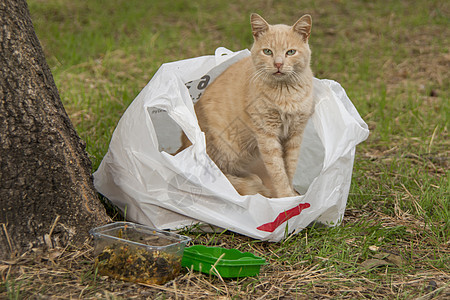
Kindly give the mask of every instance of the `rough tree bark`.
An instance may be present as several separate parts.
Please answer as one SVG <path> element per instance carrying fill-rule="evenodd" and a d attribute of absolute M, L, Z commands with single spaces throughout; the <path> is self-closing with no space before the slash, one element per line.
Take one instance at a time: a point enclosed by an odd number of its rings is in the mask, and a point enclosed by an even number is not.
<path fill-rule="evenodd" d="M 91 172 L 91 163 L 87 155 L 84 142 L 80 139 L 63 107 L 50 70 L 33 27 L 26 0 L 0 0 L 0 175 L 0 258 L 6 258 L 13 252 L 22 252 L 31 247 L 48 246 L 64 246 L 68 243 L 78 244 L 84 242 L 90 228 L 106 223 L 110 220 L 93 187 Z"/>

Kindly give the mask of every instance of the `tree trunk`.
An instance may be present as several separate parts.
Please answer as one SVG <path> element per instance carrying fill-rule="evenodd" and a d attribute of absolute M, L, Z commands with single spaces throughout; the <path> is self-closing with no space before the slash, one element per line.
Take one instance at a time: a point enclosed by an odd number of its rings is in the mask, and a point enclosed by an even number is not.
<path fill-rule="evenodd" d="M 0 0 L 0 144 L 0 258 L 6 258 L 12 253 L 20 253 L 29 248 L 46 245 L 50 247 L 83 243 L 88 236 L 88 229 L 106 223 L 110 220 L 98 198 L 93 186 L 91 172 L 91 163 L 85 150 L 85 144 L 78 136 L 62 104 L 50 70 L 46 61 L 32 24 L 26 0 Z"/>

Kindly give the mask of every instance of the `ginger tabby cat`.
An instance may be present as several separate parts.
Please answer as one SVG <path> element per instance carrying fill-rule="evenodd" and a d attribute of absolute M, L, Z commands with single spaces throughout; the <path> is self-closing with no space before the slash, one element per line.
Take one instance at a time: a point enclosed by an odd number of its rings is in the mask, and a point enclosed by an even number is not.
<path fill-rule="evenodd" d="M 267 197 L 286 197 L 298 195 L 293 188 L 292 182 L 296 169 L 303 133 L 307 122 L 314 110 L 312 94 L 313 86 L 313 74 L 310 68 L 311 53 L 308 43 L 312 22 L 310 15 L 304 15 L 292 26 L 280 24 L 271 26 L 259 14 L 251 14 L 251 24 L 254 41 L 250 56 L 239 61 L 228 68 L 210 85 L 195 106 L 195 110 L 199 124 L 206 137 L 207 152 L 210 157 L 222 171 L 241 195 L 247 195 L 259 193 Z M 191 144 L 183 133 L 181 151 Z"/>

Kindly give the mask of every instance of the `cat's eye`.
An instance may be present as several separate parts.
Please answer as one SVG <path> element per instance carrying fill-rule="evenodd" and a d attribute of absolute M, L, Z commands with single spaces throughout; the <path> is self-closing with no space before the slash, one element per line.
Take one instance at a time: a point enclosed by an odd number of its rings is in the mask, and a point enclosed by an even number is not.
<path fill-rule="evenodd" d="M 288 50 L 286 53 L 286 55 L 291 56 L 295 54 L 296 52 L 296 50 L 290 49 L 292 50 Z"/>
<path fill-rule="evenodd" d="M 263 53 L 266 55 L 272 55 L 273 51 L 272 53 L 272 50 L 268 49 L 263 49 Z"/>

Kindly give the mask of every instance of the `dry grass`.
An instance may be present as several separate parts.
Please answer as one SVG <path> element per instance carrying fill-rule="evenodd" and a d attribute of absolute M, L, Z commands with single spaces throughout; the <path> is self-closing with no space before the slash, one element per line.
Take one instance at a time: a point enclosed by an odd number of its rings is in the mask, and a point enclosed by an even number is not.
<path fill-rule="evenodd" d="M 224 279 L 184 269 L 176 279 L 164 285 L 147 285 L 119 281 L 96 274 L 93 264 L 91 241 L 87 241 L 80 249 L 75 247 L 36 249 L 10 261 L 0 261 L 0 275 L 5 285 L 0 291 L 0 298 L 19 299 L 285 299 L 366 299 L 447 299 L 450 295 L 450 274 L 447 269 L 434 267 L 431 261 L 439 256 L 448 258 L 450 253 L 449 243 L 437 244 L 426 235 L 428 225 L 405 211 L 391 216 L 380 211 L 349 209 L 343 224 L 332 232 L 327 229 L 310 228 L 279 243 L 260 242 L 241 235 L 225 232 L 219 234 L 207 233 L 183 232 L 194 238 L 194 243 L 249 251 L 267 259 L 268 265 L 262 267 L 259 276 L 237 279 Z M 354 261 L 346 261 L 339 257 L 339 253 L 331 253 L 327 256 L 320 256 L 316 244 L 309 248 L 319 236 L 329 235 L 331 246 L 342 242 L 361 256 Z M 402 232 L 395 233 L 395 241 L 386 243 L 381 247 L 374 245 L 368 247 L 371 253 L 364 258 L 362 254 L 363 243 L 371 234 L 369 229 L 378 225 L 381 229 L 400 228 Z M 300 251 L 300 258 L 291 261 L 288 257 Z M 381 235 L 377 240 L 389 239 L 389 235 Z M 364 226 L 360 226 L 361 220 L 365 220 Z"/>
<path fill-rule="evenodd" d="M 347 272 L 339 272 L 323 262 L 343 264 L 336 256 L 323 257 L 317 256 L 313 259 L 300 260 L 290 263 L 283 259 L 279 244 L 256 242 L 247 237 L 226 233 L 220 235 L 200 234 L 196 236 L 195 243 L 223 246 L 244 249 L 262 257 L 266 257 L 269 264 L 263 267 L 259 276 L 239 279 L 223 279 L 186 270 L 175 280 L 161 286 L 136 284 L 113 280 L 105 276 L 97 276 L 93 267 L 92 248 L 88 242 L 80 249 L 71 247 L 31 251 L 12 261 L 3 261 L 0 265 L 0 273 L 7 289 L 0 290 L 0 298 L 21 299 L 196 299 L 300 299 L 361 298 L 384 299 L 411 298 L 425 299 L 450 297 L 450 274 L 444 270 L 435 268 L 428 264 L 426 258 L 436 252 L 446 255 L 450 252 L 448 244 L 438 245 L 428 243 L 423 235 L 424 225 L 404 217 L 391 217 L 379 212 L 367 212 L 355 210 L 349 210 L 344 227 L 351 226 L 363 218 L 387 228 L 401 224 L 409 234 L 390 248 L 372 247 L 370 257 L 349 268 L 338 266 Z M 300 235 L 289 237 L 282 247 L 287 250 L 312 233 L 315 229 L 308 229 Z M 410 263 L 397 249 L 414 250 L 413 263 L 407 272 L 395 272 L 396 267 L 403 268 Z M 344 241 L 350 247 L 360 248 L 358 237 L 347 236 Z M 379 280 L 379 275 L 387 275 L 384 280 Z M 420 249 L 415 248 L 420 243 Z"/>

